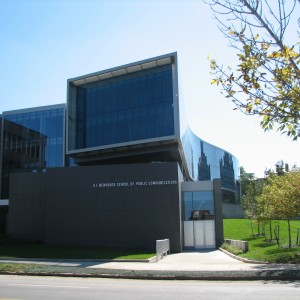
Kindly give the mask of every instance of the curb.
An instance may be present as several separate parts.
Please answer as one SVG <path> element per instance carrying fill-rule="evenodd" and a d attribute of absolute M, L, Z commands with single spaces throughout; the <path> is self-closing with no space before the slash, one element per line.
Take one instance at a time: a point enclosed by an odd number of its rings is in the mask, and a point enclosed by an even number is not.
<path fill-rule="evenodd" d="M 219 281 L 243 281 L 266 280 L 281 280 L 285 281 L 290 280 L 300 280 L 300 271 L 282 270 L 247 271 L 238 271 L 234 272 L 230 271 L 213 271 L 215 272 L 205 271 L 201 272 L 197 271 L 175 271 L 171 272 L 163 271 L 157 271 L 153 272 L 145 271 L 141 271 L 123 270 L 115 269 L 113 273 L 106 270 L 102 270 L 102 273 L 87 273 L 73 272 L 75 273 L 59 272 L 0 272 L 0 275 L 38 276 L 61 277 L 93 278 L 129 279 L 142 280 L 186 280 Z"/>
<path fill-rule="evenodd" d="M 271 264 L 264 262 L 259 262 L 245 259 L 234 255 L 223 249 L 219 249 L 225 254 L 247 263 L 252 263 L 261 264 L 256 269 L 246 270 L 241 270 L 231 271 L 233 270 L 205 271 L 198 270 L 192 271 L 183 271 L 177 270 L 173 271 L 167 270 L 142 270 L 120 269 L 91 269 L 74 266 L 58 266 L 54 265 L 46 266 L 41 264 L 26 266 L 19 271 L 0 271 L 0 275 L 40 276 L 61 277 L 103 278 L 122 279 L 153 280 L 190 280 L 227 281 L 243 281 L 266 280 L 280 280 L 284 281 L 291 280 L 300 280 L 300 269 L 273 267 L 269 269 L 263 268 L 263 265 Z M 156 256 L 146 261 L 148 262 L 152 259 L 156 260 Z M 27 264 L 31 264 L 29 259 L 27 260 Z M 90 260 L 77 260 L 80 261 L 92 261 Z M 4 262 L 3 258 L 0 262 Z M 22 261 L 19 258 L 17 261 Z M 98 260 L 101 261 L 108 261 L 106 260 Z M 38 261 L 32 259 L 31 261 Z"/>
<path fill-rule="evenodd" d="M 152 263 L 157 261 L 157 258 L 158 257 L 154 256 L 148 259 L 65 259 L 45 258 L 36 258 L 38 259 L 32 258 L 0 258 L 0 262 L 5 262 L 9 261 L 14 262 L 21 262 L 19 261 L 28 262 L 78 262 L 127 262 L 131 262 L 148 263 Z"/>
<path fill-rule="evenodd" d="M 268 262 L 253 260 L 245 258 L 235 255 L 220 247 L 219 250 L 222 252 L 235 259 L 241 261 L 245 263 L 260 264 L 271 264 Z"/>

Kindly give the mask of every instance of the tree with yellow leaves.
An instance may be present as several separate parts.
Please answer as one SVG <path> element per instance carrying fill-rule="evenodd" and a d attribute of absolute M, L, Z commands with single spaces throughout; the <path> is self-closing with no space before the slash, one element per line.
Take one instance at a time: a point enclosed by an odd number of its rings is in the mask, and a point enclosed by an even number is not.
<path fill-rule="evenodd" d="M 296 217 L 300 216 L 300 171 L 292 171 L 281 176 L 271 175 L 268 179 L 268 183 L 264 187 L 261 195 L 258 199 L 261 215 L 262 218 L 270 220 L 279 219 L 283 219 L 287 220 L 288 225 L 289 241 L 289 248 L 291 248 L 291 237 L 290 220 Z"/>
<path fill-rule="evenodd" d="M 271 130 L 275 128 L 295 140 L 300 136 L 300 62 L 299 43 L 288 44 L 285 38 L 292 18 L 298 12 L 297 18 L 300 11 L 300 0 L 219 0 L 202 0 L 210 5 L 216 18 L 219 22 L 219 27 L 229 41 L 231 47 L 237 50 L 238 62 L 237 66 L 225 67 L 212 58 L 210 62 L 211 70 L 213 77 L 212 84 L 220 85 L 225 96 L 233 101 L 237 109 L 248 115 L 258 115 L 261 119 L 261 127 L 265 130 Z M 300 23 L 298 18 L 298 28 Z"/>

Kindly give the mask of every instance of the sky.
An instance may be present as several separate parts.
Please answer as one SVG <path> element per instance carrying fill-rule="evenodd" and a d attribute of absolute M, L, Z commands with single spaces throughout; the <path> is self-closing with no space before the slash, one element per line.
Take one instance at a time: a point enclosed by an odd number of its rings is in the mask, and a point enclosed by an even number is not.
<path fill-rule="evenodd" d="M 226 150 L 235 156 L 247 172 L 253 173 L 258 177 L 262 177 L 266 168 L 273 168 L 278 161 L 282 160 L 290 165 L 300 165 L 300 141 L 293 141 L 278 132 L 264 132 L 260 127 L 258 117 L 244 116 L 240 111 L 233 110 L 234 105 L 220 93 L 220 89 L 212 84 L 208 56 L 226 65 L 236 62 L 236 54 L 217 27 L 217 23 L 209 7 L 199 0 L 0 0 L 0 68 L 0 112 L 61 103 L 66 103 L 67 79 L 177 51 L 179 67 L 179 78 L 183 93 L 187 118 L 192 131 L 205 141 Z"/>

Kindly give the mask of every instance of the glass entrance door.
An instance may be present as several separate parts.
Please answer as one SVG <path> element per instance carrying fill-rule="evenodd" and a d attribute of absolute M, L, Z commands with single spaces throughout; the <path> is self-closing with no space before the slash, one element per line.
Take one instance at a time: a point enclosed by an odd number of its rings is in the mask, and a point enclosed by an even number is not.
<path fill-rule="evenodd" d="M 203 249 L 216 248 L 215 235 L 214 204 L 213 191 L 193 191 L 191 192 L 183 192 L 184 214 L 184 248 Z"/>

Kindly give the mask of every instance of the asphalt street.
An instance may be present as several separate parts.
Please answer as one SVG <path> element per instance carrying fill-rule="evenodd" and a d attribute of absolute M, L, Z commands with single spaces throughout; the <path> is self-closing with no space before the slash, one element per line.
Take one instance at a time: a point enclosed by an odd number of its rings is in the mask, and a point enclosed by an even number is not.
<path fill-rule="evenodd" d="M 88 278 L 35 277 L 29 276 L 6 276 L 0 275 L 0 299 L 62 299 L 66 300 L 71 299 L 102 299 L 111 300 L 116 299 L 121 300 L 143 299 L 147 300 L 160 299 L 203 299 L 207 300 L 214 299 L 228 299 L 232 300 L 261 299 L 267 300 L 286 299 L 292 300 L 299 299 L 300 289 L 300 282 L 264 281 L 240 281 L 228 282 L 220 281 L 216 282 L 212 281 L 176 281 L 178 280 L 167 281 L 110 279 Z"/>

